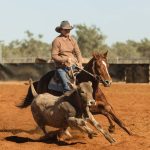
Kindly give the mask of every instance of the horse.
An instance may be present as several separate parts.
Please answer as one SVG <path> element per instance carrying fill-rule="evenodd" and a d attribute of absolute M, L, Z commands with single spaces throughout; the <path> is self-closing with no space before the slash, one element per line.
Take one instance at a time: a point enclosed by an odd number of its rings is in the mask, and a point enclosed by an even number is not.
<path fill-rule="evenodd" d="M 108 70 L 109 65 L 107 59 L 107 53 L 109 52 L 101 53 L 95 52 L 97 53 L 93 53 L 93 57 L 90 60 L 85 66 L 82 71 L 79 72 L 76 77 L 77 81 L 77 84 L 84 82 L 90 81 L 92 82 L 93 94 L 93 98 L 94 98 L 96 102 L 96 106 L 94 106 L 90 107 L 90 111 L 94 114 L 101 114 L 107 117 L 108 120 L 110 125 L 108 129 L 110 133 L 115 131 L 115 126 L 114 122 L 119 125 L 122 129 L 130 135 L 132 135 L 132 133 L 125 125 L 117 116 L 114 111 L 113 108 L 108 102 L 104 94 L 100 88 L 100 83 L 101 83 L 106 87 L 110 87 L 112 82 L 112 80 Z M 61 96 L 63 93 L 52 90 L 49 90 L 48 87 L 49 82 L 54 75 L 55 74 L 55 70 L 51 71 L 50 71 L 43 76 L 41 78 L 39 81 L 35 81 L 33 84 L 36 90 L 39 94 L 42 93 L 47 92 L 53 95 L 57 96 Z M 31 89 L 29 86 L 28 92 L 24 100 L 18 107 L 22 108 L 26 108 L 27 107 L 32 103 L 33 97 L 31 90 Z"/>

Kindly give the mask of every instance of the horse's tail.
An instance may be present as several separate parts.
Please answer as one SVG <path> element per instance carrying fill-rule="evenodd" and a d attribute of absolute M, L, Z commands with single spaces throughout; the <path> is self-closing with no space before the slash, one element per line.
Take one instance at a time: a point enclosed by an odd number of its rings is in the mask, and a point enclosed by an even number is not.
<path fill-rule="evenodd" d="M 31 105 L 32 102 L 34 98 L 33 93 L 32 95 L 31 84 L 28 89 L 28 92 L 26 96 L 20 104 L 16 106 L 19 107 L 21 109 L 26 108 L 30 105 Z M 32 84 L 35 90 L 36 88 L 37 90 L 38 82 L 38 81 L 33 82 Z"/>

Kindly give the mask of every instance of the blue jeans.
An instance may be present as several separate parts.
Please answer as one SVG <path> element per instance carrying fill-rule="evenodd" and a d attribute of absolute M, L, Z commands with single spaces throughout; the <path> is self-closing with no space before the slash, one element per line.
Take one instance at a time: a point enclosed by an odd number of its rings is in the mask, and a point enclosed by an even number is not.
<path fill-rule="evenodd" d="M 71 89 L 68 84 L 68 82 L 70 82 L 69 76 L 67 75 L 67 71 L 71 69 L 68 67 L 62 67 L 64 68 L 59 68 L 58 67 L 57 72 L 62 82 L 63 86 L 64 92 L 68 91 L 72 90 Z M 72 66 L 73 71 L 75 68 L 75 66 Z"/>

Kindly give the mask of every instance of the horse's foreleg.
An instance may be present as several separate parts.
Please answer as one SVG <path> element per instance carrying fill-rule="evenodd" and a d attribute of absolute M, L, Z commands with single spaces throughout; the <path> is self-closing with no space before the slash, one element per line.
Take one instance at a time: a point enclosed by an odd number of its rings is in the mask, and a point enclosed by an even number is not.
<path fill-rule="evenodd" d="M 99 102 L 96 106 L 92 106 L 90 109 L 92 113 L 99 114 L 101 114 L 107 117 L 108 120 L 110 125 L 109 126 L 109 130 L 108 128 L 109 132 L 113 133 L 115 130 L 115 125 L 112 120 L 110 114 L 107 112 L 109 112 L 111 108 L 112 107 L 108 105 L 106 110 L 106 105 L 103 104 Z"/>
<path fill-rule="evenodd" d="M 110 124 L 108 129 L 110 133 L 114 133 L 115 129 L 115 125 L 112 120 L 112 116 L 108 113 L 110 112 L 105 111 L 107 110 L 102 109 L 101 112 L 104 116 L 106 116 L 109 122 L 109 124 Z"/>

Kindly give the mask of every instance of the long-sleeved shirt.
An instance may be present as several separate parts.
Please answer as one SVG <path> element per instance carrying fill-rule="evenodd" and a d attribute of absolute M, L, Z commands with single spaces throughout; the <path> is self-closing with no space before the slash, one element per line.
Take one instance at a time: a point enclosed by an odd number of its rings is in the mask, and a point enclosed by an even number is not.
<path fill-rule="evenodd" d="M 80 50 L 76 41 L 73 37 L 69 36 L 70 37 L 65 37 L 61 35 L 57 36 L 59 37 L 56 37 L 52 43 L 51 55 L 53 60 L 55 61 L 57 67 L 65 66 L 65 62 L 69 59 L 67 58 L 71 58 L 72 62 L 82 64 L 82 58 Z"/>

